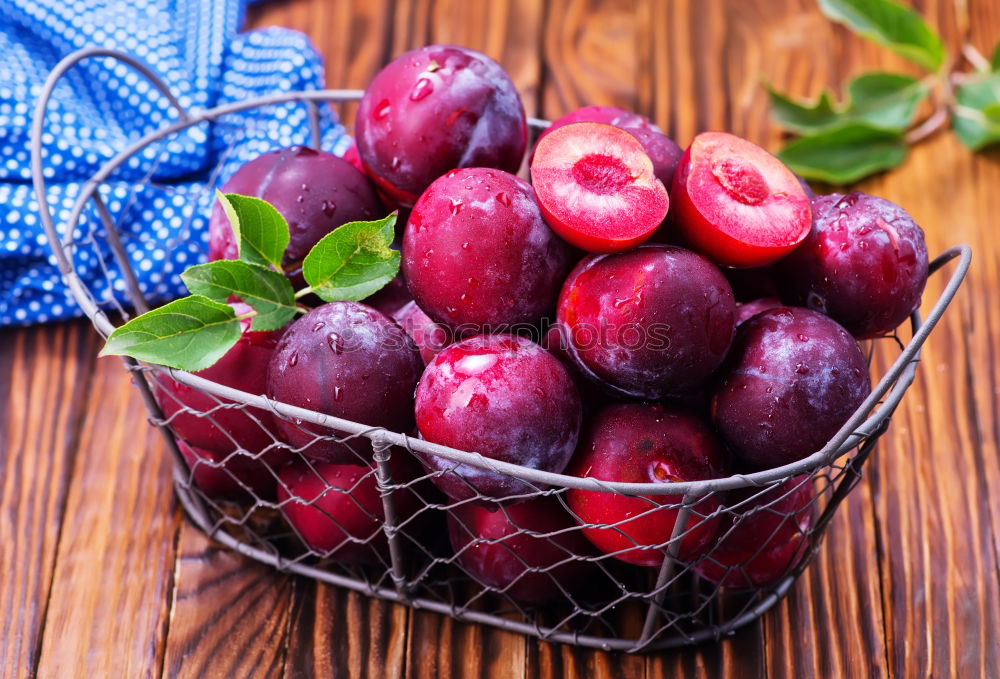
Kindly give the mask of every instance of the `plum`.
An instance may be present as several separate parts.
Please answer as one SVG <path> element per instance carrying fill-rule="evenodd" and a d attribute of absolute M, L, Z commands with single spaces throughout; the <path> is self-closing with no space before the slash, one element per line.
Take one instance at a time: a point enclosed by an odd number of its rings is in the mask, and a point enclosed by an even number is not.
<path fill-rule="evenodd" d="M 385 560 L 388 544 L 382 529 L 385 518 L 384 508 L 377 481 L 377 471 L 374 465 L 316 463 L 313 467 L 300 460 L 280 470 L 277 492 L 282 512 L 308 548 L 317 553 L 346 563 L 377 563 Z M 388 458 L 393 485 L 403 486 L 392 490 L 397 522 L 408 522 L 425 504 L 412 483 L 419 473 L 419 466 L 408 452 L 398 449 Z"/>
<path fill-rule="evenodd" d="M 621 404 L 608 407 L 594 416 L 585 432 L 567 473 L 576 476 L 614 482 L 637 482 L 656 483 L 707 480 L 724 476 L 728 470 L 728 460 L 720 442 L 707 425 L 691 414 L 657 405 Z M 681 496 L 667 495 L 629 497 L 606 492 L 571 489 L 566 493 L 569 507 L 584 526 L 584 535 L 602 551 L 630 564 L 657 567 L 662 562 L 680 510 L 662 506 L 681 503 Z M 707 547 L 716 534 L 719 518 L 711 515 L 721 504 L 713 494 L 695 503 L 679 547 L 678 557 L 685 561 L 695 558 Z"/>
<path fill-rule="evenodd" d="M 544 219 L 563 239 L 584 250 L 605 253 L 625 251 L 645 241 L 660 227 L 669 209 L 668 191 L 654 173 L 654 166 L 639 140 L 623 129 L 600 123 L 572 123 L 552 132 L 539 142 L 530 169 L 532 181 Z"/>
<path fill-rule="evenodd" d="M 430 362 L 437 353 L 450 343 L 451 335 L 448 329 L 436 323 L 425 314 L 415 302 L 411 301 L 394 314 L 394 318 L 413 340 L 419 349 L 422 360 L 426 364 Z"/>
<path fill-rule="evenodd" d="M 816 452 L 834 435 L 867 397 L 871 390 L 867 363 L 854 338 L 843 328 L 827 316 L 807 309 L 786 307 L 759 313 L 740 326 L 729 357 L 712 394 L 711 413 L 717 429 L 735 455 L 751 467 L 759 469 L 785 465 Z"/>
<path fill-rule="evenodd" d="M 873 338 L 892 331 L 919 306 L 928 275 L 928 256 L 923 231 L 904 210 L 890 201 L 856 192 L 845 195 L 835 194 L 816 198 L 813 202 L 813 224 L 807 238 L 777 269 L 779 293 L 786 303 L 803 306 L 828 314 L 859 339 Z"/>
<path fill-rule="evenodd" d="M 536 144 L 549 134 L 560 128 L 573 123 L 585 122 L 602 123 L 625 129 L 648 129 L 659 130 L 647 117 L 627 110 L 611 106 L 584 106 L 562 116 L 554 121 L 540 133 Z"/>
<path fill-rule="evenodd" d="M 407 284 L 403 276 L 399 274 L 374 294 L 362 301 L 388 316 L 394 316 L 398 313 L 412 301 Z"/>
<path fill-rule="evenodd" d="M 734 336 L 735 304 L 729 284 L 719 270 L 703 257 L 680 247 L 665 245 L 645 245 L 633 251 L 611 255 L 593 255 L 582 260 L 567 279 L 560 296 L 557 317 L 570 336 L 569 350 L 578 366 L 588 374 L 619 393 L 637 398 L 656 399 L 693 390 L 706 381 L 723 360 Z"/>
<path fill-rule="evenodd" d="M 227 454 L 239 447 L 255 455 L 269 448 L 278 457 L 285 454 L 275 447 L 275 439 L 271 432 L 277 430 L 270 411 L 249 407 L 233 408 L 233 403 L 180 383 L 163 373 L 153 381 L 154 394 L 164 416 L 176 436 L 195 448 Z M 265 372 L 283 331 L 256 332 L 251 330 L 251 319 L 241 321 L 242 333 L 236 344 L 212 366 L 195 374 L 219 384 L 256 395 L 266 393 Z M 240 302 L 230 304 L 239 317 L 252 311 L 251 307 Z"/>
<path fill-rule="evenodd" d="M 794 173 L 776 158 L 757 145 L 728 133 L 707 132 L 698 134 L 681 159 L 672 184 L 673 224 L 688 245 L 721 266 L 756 267 L 772 264 L 792 251 L 808 234 L 811 220 L 810 201 Z"/>
<path fill-rule="evenodd" d="M 771 298 L 778 297 L 778 290 L 773 279 L 774 277 L 773 267 L 747 268 L 734 269 L 726 267 L 721 269 L 731 286 L 737 302 L 743 303 L 762 298 Z"/>
<path fill-rule="evenodd" d="M 759 313 L 771 309 L 784 307 L 781 300 L 775 297 L 765 297 L 738 304 L 736 311 L 736 326 L 738 327 L 743 323 Z"/>
<path fill-rule="evenodd" d="M 379 219 L 387 214 L 368 179 L 347 161 L 335 155 L 298 146 L 263 154 L 244 165 L 224 184 L 221 191 L 260 198 L 273 205 L 289 224 L 290 240 L 283 257 L 283 268 L 293 274 L 301 265 L 301 261 L 321 238 L 347 222 Z M 213 208 L 209 229 L 209 260 L 238 259 L 238 249 L 230 224 L 220 205 L 216 203 Z"/>
<path fill-rule="evenodd" d="M 413 423 L 413 392 L 422 371 L 420 353 L 413 341 L 399 325 L 380 312 L 364 304 L 349 302 L 333 302 L 316 308 L 299 318 L 289 327 L 276 348 L 267 369 L 267 395 L 274 400 L 395 432 L 409 432 Z M 308 457 L 328 462 L 360 463 L 371 450 L 367 438 L 341 443 L 316 438 L 336 434 L 333 430 L 298 421 L 276 419 L 277 427 L 285 441 L 298 448 Z"/>
<path fill-rule="evenodd" d="M 524 109 L 514 84 L 498 64 L 482 53 L 461 47 L 432 45 L 407 52 L 386 65 L 372 80 L 360 102 L 356 118 L 356 141 L 361 159 L 380 190 L 404 206 L 410 206 L 435 179 L 455 168 L 488 167 L 516 173 L 527 146 L 527 127 Z"/>
<path fill-rule="evenodd" d="M 508 173 L 488 168 L 456 169 L 439 178 L 424 192 L 414 207 L 404 235 L 402 253 L 402 269 L 414 299 L 423 311 L 434 320 L 469 334 L 510 330 L 512 325 L 536 322 L 554 306 L 559 286 L 572 265 L 572 250 L 552 232 L 543 220 L 531 185 Z"/>
<path fill-rule="evenodd" d="M 291 453 L 285 449 L 270 450 L 265 458 L 267 462 L 236 452 L 222 452 L 202 449 L 191 446 L 181 440 L 177 440 L 178 447 L 189 468 L 194 484 L 206 495 L 213 498 L 240 501 L 256 499 L 273 499 L 275 492 L 275 472 L 291 457 Z"/>
<path fill-rule="evenodd" d="M 582 559 L 596 553 L 593 547 L 576 526 L 575 522 L 555 496 L 541 496 L 516 505 L 484 507 L 472 504 L 464 504 L 451 509 L 448 516 L 448 531 L 457 561 L 470 575 L 483 584 L 502 591 L 516 601 L 532 604 L 542 604 L 592 588 L 602 573 L 595 563 Z"/>
<path fill-rule="evenodd" d="M 420 380 L 416 394 L 416 423 L 424 440 L 530 468 L 557 473 L 565 468 L 577 443 L 581 421 L 581 404 L 578 392 L 566 368 L 553 356 L 526 338 L 508 334 L 475 336 L 447 347 L 430 362 Z M 537 486 L 497 473 L 453 462 L 435 455 L 421 455 L 426 467 L 432 471 L 455 470 L 435 476 L 433 480 L 446 495 L 456 500 L 485 496 L 496 499 L 531 493 Z"/>
<path fill-rule="evenodd" d="M 808 475 L 799 475 L 766 489 L 752 487 L 729 491 L 724 505 L 731 510 L 723 514 L 719 529 L 720 538 L 707 557 L 695 564 L 693 570 L 701 577 L 714 583 L 736 588 L 766 587 L 775 583 L 800 562 L 805 555 L 808 544 L 807 537 L 815 521 L 815 492 Z"/>
<path fill-rule="evenodd" d="M 682 149 L 671 139 L 658 130 L 651 127 L 622 127 L 630 134 L 640 141 L 646 153 L 652 161 L 654 174 L 663 184 L 669 192 L 676 169 L 683 154 Z"/>

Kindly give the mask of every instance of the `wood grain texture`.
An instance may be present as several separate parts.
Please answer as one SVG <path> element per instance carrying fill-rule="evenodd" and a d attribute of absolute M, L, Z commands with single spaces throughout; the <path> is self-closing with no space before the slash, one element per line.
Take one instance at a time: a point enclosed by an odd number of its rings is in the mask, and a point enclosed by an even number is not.
<path fill-rule="evenodd" d="M 38 677 L 97 676 L 143 677 L 160 675 L 171 596 L 176 537 L 180 521 L 170 482 L 172 463 L 160 434 L 148 424 L 144 407 L 118 359 L 99 359 L 90 378 L 93 398 L 83 399 L 84 414 L 74 464 L 67 479 L 69 489 L 62 522 L 37 671 Z"/>
<path fill-rule="evenodd" d="M 74 322 L 38 330 L 10 330 L 0 333 L 0 546 L 0 571 L 3 575 L 3 585 L 0 589 L 0 614 L 5 632 L 0 639 L 0 677 L 20 677 L 33 673 L 37 667 L 43 628 L 45 624 L 57 547 L 64 516 L 67 487 L 74 460 L 77 433 L 91 386 L 90 374 L 96 360 L 97 344 L 88 324 Z"/>
<path fill-rule="evenodd" d="M 1000 151 L 972 155 L 946 134 L 915 148 L 901 168 L 857 187 L 904 205 L 924 227 L 932 254 L 960 241 L 973 245 L 976 257 L 967 285 L 928 343 L 916 380 L 866 469 L 866 476 L 832 521 L 821 552 L 785 601 L 723 643 L 646 656 L 627 656 L 537 642 L 520 636 L 376 601 L 325 585 L 277 574 L 221 549 L 181 519 L 171 496 L 169 460 L 120 364 L 108 358 L 97 362 L 95 337 L 82 323 L 0 333 L 0 566 L 5 574 L 0 603 L 6 624 L 0 640 L 0 676 L 557 677 L 1000 677 L 1000 475 L 1000 238 L 996 236 L 1000 199 Z M 434 41 L 466 45 L 493 56 L 510 72 L 530 114 L 554 117 L 585 103 L 624 106 L 648 115 L 684 146 L 701 129 L 727 129 L 775 150 L 783 139 L 769 120 L 762 80 L 799 96 L 811 96 L 868 69 L 916 72 L 907 62 L 823 19 L 812 0 L 502 0 L 486 3 L 464 0 L 282 0 L 255 6 L 247 19 L 252 26 L 281 25 L 305 31 L 325 56 L 328 87 L 363 87 L 382 64 L 405 50 Z M 987 0 L 921 0 L 914 3 L 943 35 L 952 53 L 967 38 L 986 54 L 1000 38 L 1000 4 Z M 929 302 L 940 292 L 944 278 L 934 277 L 924 298 Z M 890 352 L 881 352 L 875 364 L 883 370 Z"/>

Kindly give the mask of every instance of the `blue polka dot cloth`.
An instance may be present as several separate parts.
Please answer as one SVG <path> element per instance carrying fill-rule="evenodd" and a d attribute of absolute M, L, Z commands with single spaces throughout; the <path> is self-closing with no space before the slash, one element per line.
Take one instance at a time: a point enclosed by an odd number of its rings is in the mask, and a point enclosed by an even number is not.
<path fill-rule="evenodd" d="M 0 326 L 39 323 L 83 315 L 63 282 L 43 229 L 31 180 L 29 149 L 31 118 L 45 79 L 61 58 L 84 47 L 112 48 L 131 54 L 158 73 L 188 113 L 283 91 L 316 90 L 323 86 L 322 60 L 304 35 L 278 27 L 240 33 L 246 0 L 3 0 L 0 27 Z M 97 190 L 113 221 L 138 284 L 152 305 L 186 294 L 179 275 L 188 266 L 205 261 L 213 191 L 242 164 L 265 151 L 311 142 L 308 106 L 297 101 L 230 114 L 186 128 L 134 153 Z M 145 135 L 178 120 L 178 112 L 142 75 L 114 58 L 100 57 L 81 62 L 61 79 L 49 103 L 43 129 L 43 161 L 47 198 L 57 228 L 64 236 L 74 204 L 85 183 L 104 163 Z M 109 246 L 106 230 L 92 201 L 87 201 L 73 232 L 67 238 L 73 267 L 100 308 L 129 314 L 125 277 Z M 327 104 L 319 105 L 321 148 L 342 155 L 351 141 Z"/>

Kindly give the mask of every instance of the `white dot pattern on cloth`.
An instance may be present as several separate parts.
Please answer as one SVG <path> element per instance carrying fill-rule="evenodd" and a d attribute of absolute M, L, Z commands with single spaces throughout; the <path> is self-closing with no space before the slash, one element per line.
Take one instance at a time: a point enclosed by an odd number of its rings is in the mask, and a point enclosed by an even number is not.
<path fill-rule="evenodd" d="M 83 315 L 62 281 L 42 226 L 30 176 L 29 143 L 31 116 L 46 77 L 61 58 L 80 48 L 98 46 L 126 51 L 150 66 L 167 84 L 184 108 L 193 111 L 282 91 L 319 89 L 323 84 L 322 62 L 305 35 L 278 27 L 238 34 L 246 3 L 240 0 L 6 0 L 0 19 L 0 326 L 38 323 Z M 307 106 L 297 103 L 246 111 L 194 126 L 141 149 L 109 177 L 98 191 L 114 221 L 139 284 L 152 304 L 186 294 L 178 275 L 187 267 L 205 260 L 212 191 L 245 162 L 263 152 L 310 141 Z M 43 137 L 47 196 L 57 229 L 65 228 L 84 182 L 106 162 L 136 139 L 179 119 L 166 98 L 133 69 L 108 57 L 84 61 L 62 77 L 49 103 Z M 105 229 L 89 201 L 77 224 L 71 250 L 74 269 L 98 305 L 108 309 L 128 309 L 124 278 L 107 242 Z M 319 106 L 323 149 L 342 155 L 350 142 L 328 105 Z"/>

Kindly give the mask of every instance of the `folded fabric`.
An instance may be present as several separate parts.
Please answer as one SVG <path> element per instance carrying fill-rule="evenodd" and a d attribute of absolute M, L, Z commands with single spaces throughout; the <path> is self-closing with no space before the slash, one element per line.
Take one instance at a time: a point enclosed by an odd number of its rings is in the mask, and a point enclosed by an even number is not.
<path fill-rule="evenodd" d="M 4 0 L 0 21 L 0 325 L 23 325 L 78 316 L 82 313 L 62 282 L 42 226 L 31 181 L 29 143 L 32 112 L 48 73 L 65 56 L 81 48 L 97 46 L 127 52 L 152 67 L 189 113 L 276 92 L 319 89 L 324 82 L 321 59 L 304 35 L 277 27 L 237 34 L 246 7 L 243 0 L 115 0 L 107 2 L 48 0 Z M 141 289 L 154 304 L 185 294 L 178 274 L 206 257 L 208 220 L 214 189 L 248 159 L 268 150 L 310 142 L 310 127 L 306 105 L 295 103 L 258 108 L 189 127 L 145 148 L 116 170 L 100 190 Z M 140 137 L 179 119 L 168 100 L 131 67 L 111 58 L 91 58 L 74 67 L 59 83 L 48 105 L 43 138 L 46 193 L 58 229 L 64 229 L 85 181 L 105 163 Z M 100 307 L 128 311 L 124 277 L 111 252 L 103 224 L 89 201 L 70 240 L 74 268 Z M 328 105 L 319 106 L 322 149 L 342 154 L 350 142 Z"/>

